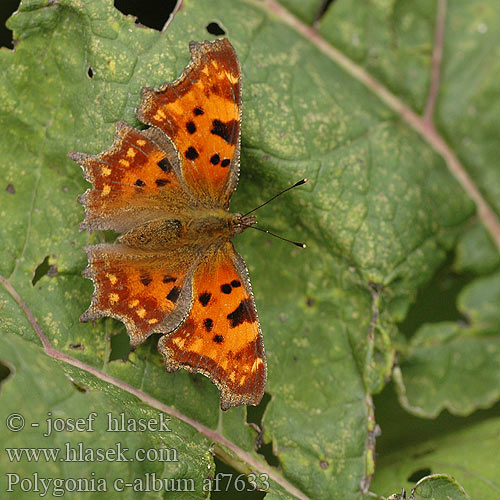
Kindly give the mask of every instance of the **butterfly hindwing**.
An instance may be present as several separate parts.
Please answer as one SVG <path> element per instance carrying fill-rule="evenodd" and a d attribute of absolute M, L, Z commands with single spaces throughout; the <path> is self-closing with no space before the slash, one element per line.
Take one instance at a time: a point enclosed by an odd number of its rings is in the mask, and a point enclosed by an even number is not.
<path fill-rule="evenodd" d="M 241 93 L 240 69 L 236 53 L 227 39 L 222 39 L 211 42 L 191 42 L 190 47 L 192 59 L 179 79 L 172 83 L 168 83 L 157 89 L 144 88 L 142 92 L 142 101 L 137 111 L 138 117 L 142 122 L 159 128 L 170 137 L 178 150 L 183 178 L 191 192 L 207 206 L 228 207 L 229 199 L 237 184 L 239 168 Z"/>
<path fill-rule="evenodd" d="M 181 367 L 193 372 L 199 372 L 208 376 L 221 390 L 221 408 L 225 410 L 231 406 L 245 404 L 258 404 L 263 396 L 266 379 L 266 365 L 261 332 L 247 270 L 243 260 L 236 252 L 231 242 L 227 242 L 218 247 L 214 245 L 201 260 L 194 274 L 193 281 L 193 303 L 189 315 L 180 327 L 172 333 L 161 338 L 158 347 L 165 359 L 165 364 L 168 371 L 174 371 Z"/>
<path fill-rule="evenodd" d="M 146 252 L 118 244 L 100 244 L 83 248 L 88 254 L 89 265 L 83 274 L 94 281 L 95 290 L 90 307 L 81 317 L 81 321 L 89 321 L 105 316 L 113 317 L 125 323 L 132 345 L 139 345 L 152 333 L 170 331 L 177 327 L 189 312 L 192 294 L 191 290 L 192 274 L 197 258 L 197 251 L 193 248 L 184 248 L 186 259 L 178 259 L 174 253 L 166 251 L 160 253 Z"/>

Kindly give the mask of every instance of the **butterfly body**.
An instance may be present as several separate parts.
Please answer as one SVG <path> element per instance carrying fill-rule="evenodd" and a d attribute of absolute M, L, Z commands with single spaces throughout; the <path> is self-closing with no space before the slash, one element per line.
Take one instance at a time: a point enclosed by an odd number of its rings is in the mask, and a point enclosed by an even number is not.
<path fill-rule="evenodd" d="M 85 209 L 85 218 L 80 228 L 91 230 L 112 229 L 121 234 L 116 242 L 84 247 L 90 263 L 83 274 L 94 282 L 94 291 L 90 307 L 81 317 L 81 321 L 89 321 L 105 316 L 116 318 L 125 324 L 132 345 L 138 345 L 153 333 L 162 333 L 158 346 L 168 372 L 182 368 L 208 376 L 221 390 L 221 409 L 243 404 L 258 404 L 263 396 L 267 370 L 259 322 L 246 266 L 234 248 L 231 239 L 255 223 L 255 217 L 228 212 L 229 201 L 238 181 L 239 165 L 241 109 L 240 69 L 234 49 L 226 39 L 190 44 L 192 59 L 179 79 L 156 89 L 144 88 L 137 116 L 150 128 L 139 130 L 118 121 L 115 141 L 109 150 L 94 156 L 70 152 L 70 157 L 82 166 L 85 178 L 95 186 L 79 198 Z"/>
<path fill-rule="evenodd" d="M 206 248 L 215 242 L 228 241 L 248 227 L 256 223 L 255 219 L 250 217 L 245 218 L 240 214 L 233 214 L 221 209 L 205 210 L 185 215 L 179 215 L 170 218 L 154 220 L 143 224 L 130 230 L 125 234 L 118 238 L 118 241 L 133 247 L 154 249 L 159 250 L 175 246 L 196 245 Z"/>

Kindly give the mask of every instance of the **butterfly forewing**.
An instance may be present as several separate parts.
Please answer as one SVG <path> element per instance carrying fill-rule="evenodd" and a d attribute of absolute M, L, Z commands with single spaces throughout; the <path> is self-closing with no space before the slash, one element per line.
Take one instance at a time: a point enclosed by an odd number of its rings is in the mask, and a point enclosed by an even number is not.
<path fill-rule="evenodd" d="M 118 122 L 115 140 L 111 148 L 96 156 L 72 152 L 69 156 L 83 167 L 85 178 L 95 186 L 79 198 L 85 209 L 85 220 L 81 225 L 81 229 L 113 229 L 119 232 L 123 232 L 139 224 L 164 214 L 165 208 L 174 213 L 187 207 L 190 202 L 189 195 L 181 184 L 179 173 L 179 161 L 174 147 L 162 147 L 150 137 L 151 131 L 141 132 L 123 122 Z"/>
<path fill-rule="evenodd" d="M 221 408 L 226 409 L 234 405 L 259 403 L 263 395 L 266 378 L 266 365 L 260 328 L 248 274 L 243 260 L 236 252 L 230 241 L 218 247 L 214 245 L 203 258 L 194 274 L 193 285 L 194 298 L 192 308 L 188 318 L 176 331 L 161 338 L 159 344 L 159 349 L 165 358 L 167 370 L 172 371 L 182 367 L 192 372 L 199 372 L 208 376 L 221 389 Z"/>
<path fill-rule="evenodd" d="M 143 89 L 141 104 L 138 109 L 138 117 L 142 122 L 159 127 L 172 139 L 178 149 L 183 177 L 190 190 L 208 206 L 218 206 L 227 208 L 230 197 L 236 186 L 239 173 L 239 157 L 241 94 L 240 69 L 236 53 L 226 38 L 212 42 L 199 43 L 191 42 L 190 47 L 192 59 L 181 77 L 175 82 L 166 84 L 158 89 L 147 88 Z"/>

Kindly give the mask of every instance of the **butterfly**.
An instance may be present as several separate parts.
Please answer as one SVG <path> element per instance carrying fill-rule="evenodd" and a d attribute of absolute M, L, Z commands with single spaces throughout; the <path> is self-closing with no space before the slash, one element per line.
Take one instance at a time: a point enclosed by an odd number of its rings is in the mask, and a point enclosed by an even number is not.
<path fill-rule="evenodd" d="M 181 368 L 207 376 L 220 389 L 220 403 L 223 410 L 243 404 L 256 405 L 261 401 L 266 383 L 267 370 L 261 330 L 246 265 L 231 243 L 232 237 L 255 224 L 255 217 L 228 212 L 230 198 L 236 188 L 239 176 L 241 112 L 241 71 L 235 50 L 226 38 L 200 43 L 190 42 L 191 60 L 179 78 L 156 89 L 143 87 L 136 117 L 149 128 L 139 130 L 121 121 L 117 123 L 114 142 L 109 149 L 95 156 L 79 153 L 69 153 L 70 158 L 82 166 L 85 178 L 94 186 L 78 198 L 85 210 L 85 219 L 80 225 L 81 230 L 113 230 L 120 234 L 115 243 L 105 243 L 83 247 L 88 257 L 88 266 L 82 274 L 93 281 L 94 289 L 90 307 L 81 316 L 81 321 L 91 321 L 101 317 L 112 317 L 125 323 L 131 346 L 136 346 L 155 333 L 163 333 L 157 345 L 169 373 Z"/>

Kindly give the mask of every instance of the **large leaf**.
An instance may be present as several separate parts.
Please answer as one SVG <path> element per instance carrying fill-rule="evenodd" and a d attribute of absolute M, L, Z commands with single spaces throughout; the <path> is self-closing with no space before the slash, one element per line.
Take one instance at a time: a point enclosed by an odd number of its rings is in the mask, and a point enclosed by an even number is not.
<path fill-rule="evenodd" d="M 500 242 L 496 218 L 487 206 L 500 181 L 494 176 L 482 179 L 496 153 L 494 142 L 481 142 L 494 131 L 494 117 L 474 127 L 478 161 L 464 153 L 462 129 L 456 131 L 453 116 L 465 109 L 449 111 L 455 80 L 439 96 L 439 121 L 446 137 L 457 134 L 448 147 L 429 122 L 435 105 L 425 97 L 436 76 L 431 67 L 435 20 L 443 27 L 443 9 L 430 0 L 417 7 L 411 2 L 355 3 L 343 0 L 332 3 L 320 22 L 320 34 L 308 28 L 320 11 L 321 2 L 289 2 L 290 10 L 274 2 L 189 0 L 162 33 L 138 26 L 103 0 L 25 0 L 9 22 L 17 43 L 15 51 L 0 50 L 0 173 L 4 187 L 1 191 L 1 329 L 10 342 L 0 346 L 1 362 L 16 369 L 0 395 L 5 413 L 24 412 L 28 406 L 6 392 L 17 380 L 24 401 L 38 397 L 33 385 L 18 380 L 37 380 L 36 367 L 44 357 L 55 357 L 75 382 L 88 390 L 77 398 L 92 398 L 100 414 L 108 397 L 113 408 L 125 405 L 133 418 L 142 413 L 145 403 L 184 422 L 174 430 L 182 453 L 180 478 L 213 474 L 208 454 L 210 450 L 239 473 L 267 474 L 270 486 L 269 498 L 358 498 L 367 491 L 374 468 L 375 423 L 371 396 L 382 389 L 391 373 L 397 349 L 403 403 L 409 408 L 427 408 L 423 415 L 434 415 L 445 406 L 465 414 L 498 400 L 495 374 L 480 392 L 476 390 L 482 367 L 494 366 L 499 318 L 494 312 L 487 291 L 497 261 L 478 271 L 477 265 L 466 269 L 485 274 L 461 308 L 472 317 L 467 331 L 456 335 L 459 345 L 438 329 L 435 364 L 465 349 L 479 350 L 465 384 L 454 383 L 451 393 L 442 384 L 443 374 L 432 368 L 427 355 L 428 340 L 419 333 L 408 342 L 397 330 L 418 290 L 428 282 L 454 246 L 456 237 L 468 231 L 475 201 L 493 241 Z M 189 59 L 188 41 L 213 38 L 205 27 L 215 21 L 225 30 L 240 57 L 243 73 L 242 176 L 231 209 L 248 210 L 305 175 L 311 182 L 258 215 L 261 226 L 308 242 L 306 252 L 248 231 L 235 242 L 248 264 L 263 330 L 269 369 L 268 394 L 259 413 L 239 408 L 220 413 L 217 390 L 205 378 L 184 373 L 165 374 L 154 337 L 133 352 L 118 353 L 119 340 L 125 338 L 122 324 L 108 319 L 90 325 L 77 322 L 90 299 L 92 284 L 80 276 L 86 260 L 80 247 L 101 237 L 77 232 L 82 210 L 75 198 L 88 187 L 78 168 L 67 159 L 67 151 L 97 153 L 111 144 L 114 122 L 121 119 L 139 127 L 135 114 L 141 88 L 176 79 Z M 53 396 L 64 403 L 72 393 L 59 368 L 48 362 L 42 376 L 58 384 L 43 385 L 48 394 L 29 415 L 41 419 L 50 409 Z M 460 48 L 453 35 L 461 21 L 459 9 L 451 7 L 445 69 Z M 270 466 L 253 447 L 263 442 L 271 445 L 280 466 Z M 71 412 L 64 406 L 61 415 L 87 416 L 81 399 Z M 25 461 L 16 466 L 19 475 L 29 476 L 34 467 Z M 474 93 L 481 106 L 488 102 L 489 86 Z M 155 438 L 155 433 L 142 433 L 145 449 Z M 106 475 L 107 465 L 95 464 L 89 470 Z M 400 41 L 392 43 L 393 18 Z M 432 390 L 424 391 L 419 384 L 424 376 Z M 107 448 L 108 436 L 100 436 L 96 442 Z M 71 476 L 69 469 L 56 468 L 61 477 Z M 34 362 L 21 362 L 23 350 L 27 352 Z M 20 433 L 13 447 L 28 443 Z M 256 478 L 260 487 L 267 490 L 264 476 Z M 412 112 L 427 110 L 426 121 Z M 45 354 L 32 345 L 42 340 Z M 467 167 L 476 174 L 463 181 Z M 380 22 L 364 22 L 376 14 Z M 459 79 L 468 91 L 469 79 Z M 59 436 L 49 445 L 60 446 Z"/>
<path fill-rule="evenodd" d="M 418 435 L 413 434 L 413 444 L 408 444 L 405 440 L 399 442 L 399 450 L 396 446 L 392 452 L 383 455 L 377 463 L 377 473 L 371 486 L 376 491 L 387 496 L 404 487 L 409 492 L 419 479 L 446 470 L 448 474 L 455 477 L 471 498 L 480 498 L 484 500 L 493 500 L 497 498 L 500 487 L 498 476 L 498 462 L 499 428 L 498 409 L 496 418 L 490 418 L 461 427 L 448 419 L 448 424 L 451 428 L 441 427 L 440 433 L 427 434 L 429 428 L 421 427 Z M 468 497 L 450 495 L 450 497 L 456 500 Z M 429 495 L 423 498 L 433 498 Z"/>

